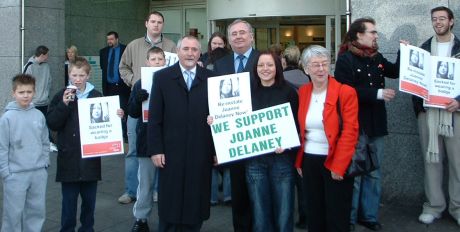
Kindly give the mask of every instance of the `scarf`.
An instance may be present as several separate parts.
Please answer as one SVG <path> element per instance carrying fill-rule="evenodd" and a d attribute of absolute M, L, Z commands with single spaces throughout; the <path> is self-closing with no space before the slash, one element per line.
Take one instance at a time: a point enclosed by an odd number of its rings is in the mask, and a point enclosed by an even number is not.
<path fill-rule="evenodd" d="M 452 113 L 442 109 L 434 108 L 428 108 L 427 111 L 428 140 L 428 146 L 425 159 L 427 163 L 439 163 L 439 135 L 449 137 L 453 137 L 453 126 Z M 434 36 L 431 41 L 431 55 L 437 55 L 437 40 Z M 452 55 L 450 53 L 454 44 L 454 36 L 452 33 L 448 51 L 449 51 L 448 57 Z"/>
<path fill-rule="evenodd" d="M 349 50 L 350 51 L 357 56 L 362 57 L 369 57 L 371 58 L 378 54 L 378 45 L 377 45 L 374 47 L 370 47 L 363 45 L 356 41 L 352 41 L 354 42 L 349 42 L 343 45 L 340 49 L 341 51 L 345 50 Z"/>

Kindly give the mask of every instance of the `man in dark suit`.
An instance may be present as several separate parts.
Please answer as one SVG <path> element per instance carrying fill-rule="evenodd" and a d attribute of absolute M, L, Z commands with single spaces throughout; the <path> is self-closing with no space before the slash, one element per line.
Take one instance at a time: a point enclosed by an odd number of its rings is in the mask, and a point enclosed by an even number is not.
<path fill-rule="evenodd" d="M 251 80 L 251 85 L 254 80 L 253 71 L 258 52 L 251 47 L 254 40 L 252 26 L 247 22 L 243 20 L 237 19 L 229 25 L 227 31 L 229 40 L 233 53 L 222 58 L 216 61 L 214 66 L 214 70 L 217 75 L 223 75 L 244 72 L 250 72 Z M 233 226 L 235 232 L 245 232 L 252 231 L 251 227 L 252 223 L 249 198 L 245 176 L 245 166 L 244 161 L 239 161 L 231 164 L 230 169 L 231 182 L 232 204 Z"/>
<path fill-rule="evenodd" d="M 206 119 L 209 114 L 207 84 L 207 78 L 212 75 L 211 71 L 196 65 L 201 53 L 200 43 L 194 36 L 186 36 L 177 42 L 177 53 L 180 61 L 174 65 L 156 72 L 149 105 L 150 112 L 148 122 L 148 154 L 151 154 L 155 166 L 159 167 L 159 192 L 158 196 L 159 224 L 159 231 L 200 231 L 203 221 L 208 219 L 210 215 L 210 198 L 211 170 L 215 154 L 210 127 L 206 124 Z"/>
<path fill-rule="evenodd" d="M 100 66 L 102 70 L 102 90 L 104 96 L 110 96 L 119 95 L 121 108 L 126 112 L 126 109 L 130 93 L 130 89 L 123 81 L 120 76 L 119 69 L 119 65 L 121 57 L 126 47 L 126 46 L 118 42 L 118 33 L 113 31 L 107 32 L 107 44 L 108 46 L 100 50 L 99 57 L 100 55 Z M 126 120 L 124 117 L 122 126 L 123 128 L 123 135 L 126 139 Z"/>

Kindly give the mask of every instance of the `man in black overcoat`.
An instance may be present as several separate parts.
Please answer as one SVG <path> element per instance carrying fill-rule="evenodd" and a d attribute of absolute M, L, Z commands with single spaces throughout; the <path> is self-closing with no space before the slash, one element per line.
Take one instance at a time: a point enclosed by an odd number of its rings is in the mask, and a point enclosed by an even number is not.
<path fill-rule="evenodd" d="M 211 131 L 206 119 L 209 114 L 207 86 L 207 78 L 212 75 L 210 71 L 197 65 L 201 50 L 199 41 L 194 36 L 186 36 L 177 42 L 177 50 L 179 58 L 179 62 L 172 66 L 156 72 L 149 105 L 150 109 L 148 125 L 148 153 L 152 155 L 153 162 L 159 168 L 159 231 L 199 231 L 203 221 L 208 219 L 210 215 L 210 198 L 211 170 L 215 154 L 212 140 Z"/>

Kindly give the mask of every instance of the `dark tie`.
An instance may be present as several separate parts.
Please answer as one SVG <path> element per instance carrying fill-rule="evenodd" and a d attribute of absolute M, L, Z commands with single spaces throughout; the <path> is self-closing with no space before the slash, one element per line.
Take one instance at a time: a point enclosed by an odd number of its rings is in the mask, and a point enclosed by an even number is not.
<path fill-rule="evenodd" d="M 244 68 L 243 61 L 245 57 L 244 55 L 238 55 L 238 57 L 237 57 L 239 60 L 239 65 L 237 71 L 237 73 L 239 73 L 243 72 Z"/>
<path fill-rule="evenodd" d="M 110 79 L 114 79 L 114 65 L 115 53 L 115 49 L 113 48 L 111 48 L 111 53 L 109 58 L 108 69 L 108 76 Z"/>

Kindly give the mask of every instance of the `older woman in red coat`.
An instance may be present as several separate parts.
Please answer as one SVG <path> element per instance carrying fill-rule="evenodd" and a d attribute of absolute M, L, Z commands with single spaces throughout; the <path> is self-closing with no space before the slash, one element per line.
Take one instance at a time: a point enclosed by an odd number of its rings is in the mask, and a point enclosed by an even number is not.
<path fill-rule="evenodd" d="M 323 231 L 349 231 L 349 221 L 351 206 L 353 182 L 353 178 L 343 177 L 355 151 L 358 135 L 358 102 L 355 90 L 351 87 L 341 84 L 329 75 L 330 57 L 330 52 L 325 48 L 317 45 L 313 45 L 304 50 L 301 59 L 305 71 L 311 78 L 311 82 L 299 89 L 299 99 L 298 122 L 300 127 L 301 147 L 297 155 L 296 164 L 297 171 L 303 176 L 304 184 L 306 189 L 308 228 L 308 232 Z"/>

